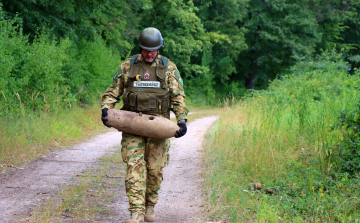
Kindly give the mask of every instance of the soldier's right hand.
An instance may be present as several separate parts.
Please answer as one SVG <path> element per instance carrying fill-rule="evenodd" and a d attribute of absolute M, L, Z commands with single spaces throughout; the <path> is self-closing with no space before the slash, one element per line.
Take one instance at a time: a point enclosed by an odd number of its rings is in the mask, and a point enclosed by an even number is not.
<path fill-rule="evenodd" d="M 110 110 L 108 108 L 104 108 L 103 110 L 102 108 L 102 115 L 101 119 L 104 125 L 110 128 L 111 126 L 106 123 L 108 120 L 106 117 L 108 115 L 107 111 Z"/>

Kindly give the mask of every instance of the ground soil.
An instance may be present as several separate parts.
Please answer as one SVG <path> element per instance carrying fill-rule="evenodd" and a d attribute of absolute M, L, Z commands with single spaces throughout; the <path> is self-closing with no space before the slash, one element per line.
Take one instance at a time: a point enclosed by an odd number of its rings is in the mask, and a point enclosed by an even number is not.
<path fill-rule="evenodd" d="M 105 155 L 114 152 L 119 146 L 122 134 L 114 130 L 108 132 L 97 136 L 90 140 L 71 147 L 49 153 L 45 156 L 20 169 L 16 169 L 0 176 L 0 222 L 12 222 L 29 214 L 29 212 L 47 199 L 57 194 L 63 186 L 73 184 L 75 176 L 90 168 L 96 168 L 99 159 Z M 159 201 L 155 208 L 156 222 L 207 222 L 204 207 L 204 198 L 202 189 L 201 166 L 202 142 L 207 129 L 214 123 L 217 117 L 208 117 L 192 121 L 188 126 L 188 132 L 183 138 L 171 138 L 170 165 L 164 169 L 164 180 L 161 187 Z M 109 213 L 99 216 L 99 222 L 123 222 L 129 218 L 128 205 L 128 200 L 125 194 L 125 187 L 121 186 L 112 199 L 112 203 L 108 205 Z"/>

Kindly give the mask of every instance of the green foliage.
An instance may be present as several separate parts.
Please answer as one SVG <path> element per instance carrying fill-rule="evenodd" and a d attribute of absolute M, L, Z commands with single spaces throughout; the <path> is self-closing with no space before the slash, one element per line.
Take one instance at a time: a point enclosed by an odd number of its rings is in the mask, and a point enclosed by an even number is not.
<path fill-rule="evenodd" d="M 358 55 L 360 44 L 358 36 L 360 31 L 359 30 L 360 16 L 359 12 L 360 8 L 360 2 L 356 0 L 352 0 L 338 1 L 334 0 L 326 1 L 321 0 L 319 1 L 309 1 L 309 7 L 316 18 L 317 23 L 319 24 L 317 32 L 321 35 L 321 41 L 316 45 L 317 54 L 323 50 L 329 50 L 335 48 L 338 50 L 344 50 L 345 52 L 343 56 L 349 60 L 353 68 L 359 66 L 359 61 L 351 59 Z"/>
<path fill-rule="evenodd" d="M 34 39 L 33 44 L 30 45 L 27 40 L 28 37 L 22 34 L 21 21 L 16 17 L 14 20 L 4 20 L 0 21 L 1 31 L 1 56 L 2 60 L 1 67 L 2 73 L 0 81 L 1 83 L 2 98 L 0 99 L 3 111 L 8 109 L 13 110 L 22 106 L 33 108 L 41 107 L 44 110 L 48 110 L 54 103 L 58 103 L 61 97 L 67 94 L 68 90 L 62 84 L 64 80 L 61 69 L 66 58 L 65 49 L 69 47 L 70 43 L 68 39 L 64 39 L 59 42 L 51 38 L 50 34 L 44 31 L 40 32 Z"/>
<path fill-rule="evenodd" d="M 106 0 L 96 1 L 91 0 L 79 1 L 68 0 L 64 1 L 60 0 L 50 1 L 52 2 L 42 0 L 38 1 L 28 0 L 16 0 L 14 1 L 5 1 L 2 6 L 7 13 L 7 18 L 14 18 L 16 15 L 24 21 L 23 25 L 24 33 L 29 34 L 31 40 L 35 37 L 37 30 L 46 27 L 52 27 L 52 33 L 58 38 L 68 37 L 75 42 L 84 40 L 91 41 L 96 41 L 99 34 L 104 39 L 107 45 L 119 51 L 124 58 L 132 48 L 131 44 L 133 41 L 129 39 L 134 37 L 134 27 L 139 21 L 133 13 L 133 10 L 127 1 L 110 1 Z"/>
<path fill-rule="evenodd" d="M 243 89 L 245 85 L 245 81 L 240 81 L 234 79 L 241 71 L 236 69 L 236 61 L 240 53 L 248 47 L 246 44 L 244 35 L 247 30 L 240 24 L 246 17 L 246 9 L 248 6 L 248 1 L 240 0 L 205 1 L 201 0 L 195 0 L 194 4 L 199 7 L 198 15 L 202 20 L 205 29 L 209 32 L 216 32 L 227 36 L 229 40 L 227 41 L 216 42 L 204 51 L 211 56 L 201 55 L 206 58 L 206 61 L 214 78 L 214 88 L 218 94 L 222 95 L 230 93 L 236 96 L 244 95 Z"/>
<path fill-rule="evenodd" d="M 292 57 L 294 54 L 305 55 L 313 54 L 316 43 L 320 41 L 320 37 L 317 31 L 318 25 L 315 18 L 308 9 L 306 1 L 250 1 L 248 11 L 248 19 L 241 24 L 249 30 L 245 36 L 249 48 L 240 54 L 237 63 L 239 74 L 236 79 L 245 79 L 249 77 L 247 85 L 251 89 L 252 82 L 256 80 L 255 88 L 264 88 L 270 80 L 274 79 L 277 75 L 283 73 L 296 62 Z"/>
<path fill-rule="evenodd" d="M 340 130 L 341 134 L 339 138 L 339 144 L 332 150 L 329 158 L 333 161 L 335 165 L 339 170 L 341 172 L 350 174 L 350 176 L 358 176 L 360 173 L 360 152 L 359 148 L 360 144 L 360 131 L 359 133 L 360 125 L 360 106 L 359 104 L 357 110 L 351 112 L 341 111 L 339 115 L 339 122 L 335 128 Z M 356 86 L 357 91 L 359 86 Z"/>
<path fill-rule="evenodd" d="M 309 5 L 314 14 L 319 25 L 319 29 L 318 31 L 321 35 L 321 42 L 317 46 L 318 51 L 321 50 L 327 50 L 331 49 L 335 47 L 339 50 L 341 49 L 350 50 L 358 48 L 353 44 L 358 44 L 358 41 L 353 39 L 354 37 L 352 32 L 356 31 L 353 26 L 355 21 L 358 20 L 358 10 L 360 6 L 359 2 L 355 0 L 351 0 L 339 1 L 334 0 L 326 1 L 321 0 L 319 1 L 309 1 Z"/>
<path fill-rule="evenodd" d="M 162 32 L 166 45 L 161 53 L 176 63 L 182 75 L 188 96 L 194 102 L 215 104 L 219 97 L 230 95 L 241 97 L 247 94 L 247 89 L 263 89 L 276 77 L 283 74 L 297 62 L 297 57 L 315 58 L 315 53 L 319 53 L 323 50 L 344 49 L 342 58 L 346 58 L 351 62 L 352 70 L 359 66 L 358 51 L 360 43 L 358 38 L 360 21 L 359 11 L 360 3 L 356 0 L 334 1 L 321 1 L 304 0 L 285 1 L 281 0 L 271 1 L 226 0 L 214 1 L 193 0 L 157 1 L 140 0 L 132 1 L 103 0 L 99 1 L 42 1 L 18 0 L 4 2 L 3 7 L 6 13 L 6 18 L 22 18 L 23 33 L 28 34 L 31 41 L 35 38 L 39 29 L 44 31 L 44 27 L 51 27 L 56 39 L 67 37 L 77 45 L 71 45 L 78 50 L 88 42 L 99 42 L 99 35 L 113 52 L 119 51 L 121 60 L 140 51 L 133 42 L 143 28 L 151 26 L 158 28 Z M 73 64 L 71 66 L 80 68 L 87 65 Z M 77 56 L 76 61 L 81 62 L 79 53 L 73 52 Z"/>
<path fill-rule="evenodd" d="M 0 23 L 0 36 L 1 40 L 0 45 L 0 56 L 1 60 L 0 69 L 3 73 L 0 77 L 1 89 L 0 106 L 1 110 L 0 114 L 23 112 L 27 109 L 47 111 L 55 110 L 61 107 L 67 107 L 80 99 L 82 103 L 91 101 L 95 96 L 100 97 L 99 94 L 105 90 L 111 80 L 113 69 L 119 65 L 120 57 L 117 53 L 107 47 L 104 41 L 98 37 L 93 41 L 82 41 L 75 45 L 70 39 L 66 38 L 58 40 L 53 37 L 50 30 L 45 29 L 38 32 L 30 45 L 28 40 L 28 36 L 23 34 L 22 25 L 22 20 L 17 17 L 14 19 L 5 20 L 3 14 L 1 14 Z"/>
<path fill-rule="evenodd" d="M 105 3 L 101 1 L 94 1 L 90 0 L 84 1 L 74 1 L 70 0 L 62 1 L 49 1 L 41 0 L 37 1 L 29 0 L 18 0 L 16 1 L 7 1 L 3 2 L 3 7 L 8 13 L 9 18 L 14 17 L 18 12 L 24 21 L 24 31 L 34 36 L 39 28 L 49 26 L 54 28 L 53 33 L 58 37 L 72 37 L 78 39 L 84 38 L 90 40 L 94 38 L 96 30 L 92 26 L 90 19 L 94 12 L 101 10 L 101 4 Z"/>
<path fill-rule="evenodd" d="M 297 63 L 289 69 L 289 72 L 296 75 L 302 75 L 308 72 L 314 71 L 315 70 L 319 70 L 322 72 L 330 72 L 337 71 L 342 72 L 344 71 L 349 72 L 351 68 L 350 64 L 345 62 L 344 63 L 343 57 L 344 58 L 343 54 L 338 52 L 334 49 L 327 51 L 321 53 L 323 54 L 317 55 L 314 59 L 310 59 L 307 57 L 301 57 L 297 55 L 294 56 L 294 59 L 296 59 Z"/>
<path fill-rule="evenodd" d="M 342 58 L 346 58 L 351 63 L 352 73 L 359 64 L 359 51 L 360 4 L 358 0 L 331 1 L 319 0 L 293 0 L 289 1 L 279 0 L 272 1 L 225 0 L 209 1 L 199 0 L 153 1 L 145 0 L 127 1 L 103 0 L 97 1 L 89 0 L 81 1 L 61 0 L 49 1 L 17 0 L 2 2 L 6 19 L 17 19 L 14 25 L 21 24 L 22 31 L 31 43 L 41 30 L 48 33 L 51 40 L 53 34 L 58 42 L 67 37 L 74 49 L 70 50 L 79 64 L 66 64 L 67 68 L 82 73 L 77 79 L 83 79 L 88 67 L 81 62 L 80 48 L 89 46 L 85 42 L 99 42 L 100 37 L 112 53 L 119 52 L 121 60 L 140 51 L 133 42 L 143 28 L 151 26 L 158 28 L 162 33 L 165 40 L 165 47 L 161 53 L 177 64 L 183 78 L 188 97 L 194 102 L 216 104 L 217 99 L 230 95 L 241 97 L 248 93 L 247 89 L 264 89 L 277 76 L 282 75 L 297 62 L 297 58 L 305 57 L 311 60 L 324 50 L 343 50 Z M 52 31 L 45 31 L 47 27 L 51 27 Z M 83 84 L 78 84 L 77 89 Z"/>
<path fill-rule="evenodd" d="M 137 37 L 138 31 L 136 27 L 140 20 L 140 18 L 133 12 L 136 8 L 141 6 L 136 6 L 132 7 L 128 1 L 105 1 L 101 3 L 101 9 L 95 12 L 92 17 L 92 25 L 101 36 L 108 46 L 114 51 L 118 50 L 122 58 L 125 59 L 133 47 L 133 39 Z"/>
<path fill-rule="evenodd" d="M 355 197 L 360 196 L 357 188 L 360 184 L 359 178 L 349 178 L 347 174 L 339 173 L 325 174 L 318 168 L 319 160 L 312 154 L 302 154 L 297 161 L 295 161 L 288 165 L 283 174 L 272 182 L 267 183 L 263 189 L 266 191 L 273 190 L 276 196 L 271 197 L 261 194 L 256 195 L 259 199 L 268 201 L 268 206 L 277 208 L 276 214 L 282 221 L 296 219 L 302 219 L 298 222 L 323 221 L 339 221 L 350 222 L 359 217 L 359 213 L 353 209 L 359 205 L 360 203 Z M 257 192 L 249 190 L 253 193 Z"/>
<path fill-rule="evenodd" d="M 209 134 L 206 159 L 208 170 L 206 182 L 209 187 L 209 200 L 216 211 L 213 217 L 218 218 L 225 214 L 229 216 L 231 222 L 265 221 L 284 222 L 290 221 L 301 222 L 331 222 L 336 221 L 351 222 L 360 217 L 358 209 L 360 193 L 358 189 L 360 182 L 355 176 L 358 166 L 358 152 L 352 143 L 356 142 L 357 132 L 353 128 L 356 124 L 352 121 L 348 121 L 338 128 L 334 128 L 333 124 L 338 122 L 339 110 L 356 111 L 358 107 L 360 76 L 358 72 L 353 75 L 348 75 L 349 64 L 339 59 L 340 56 L 332 52 L 325 52 L 315 61 L 301 61 L 293 67 L 291 73 L 273 81 L 266 91 L 254 91 L 253 97 L 249 97 L 239 105 L 230 108 L 220 117 L 219 121 Z M 260 182 L 261 190 L 254 187 L 255 182 Z M 357 114 L 348 120 L 357 120 Z"/>
<path fill-rule="evenodd" d="M 66 50 L 69 56 L 69 60 L 65 63 L 63 68 L 66 85 L 68 85 L 71 90 L 71 95 L 69 95 L 68 100 L 72 98 L 82 103 L 86 102 L 87 103 L 94 101 L 96 97 L 100 98 L 102 94 L 112 81 L 112 77 L 114 73 L 114 69 L 121 64 L 121 59 L 118 54 L 106 46 L 105 42 L 98 37 L 95 42 L 81 41 L 74 46 Z"/>
<path fill-rule="evenodd" d="M 209 63 L 202 60 L 203 55 L 207 53 L 211 55 L 211 47 L 216 43 L 226 43 L 231 41 L 227 35 L 215 32 L 206 32 L 201 20 L 196 14 L 199 11 L 192 1 L 185 2 L 181 0 L 175 1 L 151 1 L 152 5 L 148 7 L 150 9 L 139 11 L 142 18 L 140 23 L 142 27 L 147 27 L 152 26 L 157 28 L 161 31 L 165 41 L 165 47 L 160 53 L 171 59 L 177 66 L 184 80 L 186 95 L 198 95 L 191 98 L 194 102 L 207 101 L 211 103 L 216 103 L 216 97 L 213 85 L 214 76 L 211 72 Z M 136 54 L 139 49 L 135 49 Z M 199 96 L 204 98 L 197 98 Z"/>

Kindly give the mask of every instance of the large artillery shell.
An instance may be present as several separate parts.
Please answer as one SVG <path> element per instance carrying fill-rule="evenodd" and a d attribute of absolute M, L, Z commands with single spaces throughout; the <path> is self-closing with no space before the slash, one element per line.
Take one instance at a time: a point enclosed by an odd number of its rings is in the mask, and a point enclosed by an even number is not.
<path fill-rule="evenodd" d="M 109 109 L 107 118 L 108 120 L 106 123 L 120 131 L 127 133 L 149 137 L 159 139 L 164 139 L 174 137 L 176 132 L 180 128 L 176 124 L 168 119 L 161 117 L 133 112 L 113 109 Z"/>

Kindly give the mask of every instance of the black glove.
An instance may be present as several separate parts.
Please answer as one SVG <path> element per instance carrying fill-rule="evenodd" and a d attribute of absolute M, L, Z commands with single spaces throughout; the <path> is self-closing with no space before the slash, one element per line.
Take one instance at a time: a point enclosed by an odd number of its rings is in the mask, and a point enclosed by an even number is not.
<path fill-rule="evenodd" d="M 108 120 L 106 117 L 108 115 L 107 111 L 110 110 L 108 108 L 104 108 L 103 110 L 102 108 L 102 115 L 101 119 L 104 125 L 110 128 L 111 126 L 106 123 Z"/>
<path fill-rule="evenodd" d="M 176 138 L 177 138 L 181 137 L 185 135 L 187 131 L 186 122 L 184 121 L 179 121 L 177 125 L 181 128 L 177 131 L 176 130 L 175 137 Z"/>

